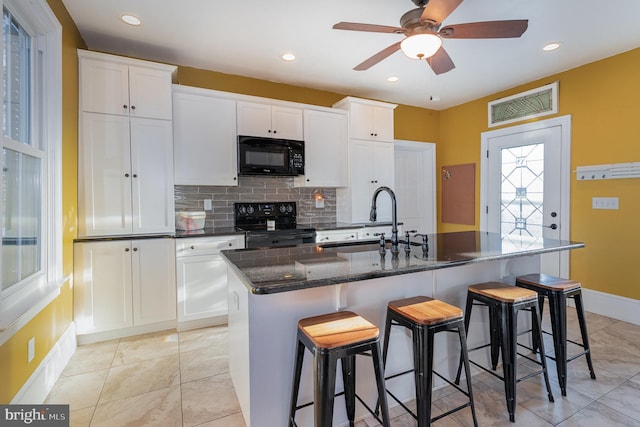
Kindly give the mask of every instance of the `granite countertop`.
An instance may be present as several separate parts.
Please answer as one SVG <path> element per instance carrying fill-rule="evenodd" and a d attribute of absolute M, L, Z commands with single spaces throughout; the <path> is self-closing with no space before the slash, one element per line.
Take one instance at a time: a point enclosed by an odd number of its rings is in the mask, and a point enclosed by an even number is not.
<path fill-rule="evenodd" d="M 396 257 L 391 256 L 388 242 L 384 256 L 380 255 L 378 242 L 352 242 L 347 246 L 333 243 L 317 244 L 312 243 L 280 248 L 227 250 L 221 252 L 228 263 L 238 274 L 250 291 L 255 294 L 268 294 L 337 284 L 388 276 L 458 266 L 471 263 L 580 248 L 585 247 L 583 243 L 577 242 L 519 237 L 502 238 L 499 233 L 469 232 L 441 233 L 429 235 L 429 251 L 423 255 L 420 238 L 412 238 L 409 255 L 404 251 L 406 244 L 400 244 L 400 254 Z"/>
<path fill-rule="evenodd" d="M 193 237 L 213 237 L 217 236 L 228 235 L 245 234 L 245 232 L 235 229 L 235 227 L 206 227 L 199 230 L 184 231 L 180 230 L 176 230 L 174 237 L 176 238 Z"/>

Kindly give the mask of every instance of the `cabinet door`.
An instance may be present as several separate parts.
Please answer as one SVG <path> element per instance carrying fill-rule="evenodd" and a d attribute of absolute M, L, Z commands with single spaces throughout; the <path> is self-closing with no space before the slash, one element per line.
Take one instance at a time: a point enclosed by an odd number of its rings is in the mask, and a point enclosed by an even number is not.
<path fill-rule="evenodd" d="M 152 233 L 173 232 L 175 228 L 174 197 L 173 188 L 173 160 L 172 125 L 171 121 L 137 118 L 131 118 L 131 170 L 132 204 L 132 233 Z"/>
<path fill-rule="evenodd" d="M 173 239 L 165 238 L 136 240 L 131 241 L 132 267 L 132 285 L 133 323 L 137 326 L 176 319 L 176 293 L 175 270 L 175 248 Z"/>
<path fill-rule="evenodd" d="M 91 113 L 82 113 L 79 147 L 78 207 L 79 225 L 79 236 L 121 235 L 131 233 L 131 175 L 129 117 Z"/>
<path fill-rule="evenodd" d="M 129 327 L 133 326 L 133 322 L 131 270 L 131 246 L 129 240 L 116 241 L 81 243 L 74 245 L 74 318 L 77 324 L 78 333 L 93 333 Z"/>
<path fill-rule="evenodd" d="M 381 141 L 394 142 L 394 110 L 390 108 L 375 106 L 372 109 L 372 120 L 375 136 L 375 140 Z"/>
<path fill-rule="evenodd" d="M 294 108 L 290 108 L 278 106 L 272 106 L 272 136 L 275 138 L 279 138 L 295 140 L 303 140 L 303 110 Z"/>
<path fill-rule="evenodd" d="M 232 100 L 221 99 L 204 95 L 175 92 L 174 97 L 174 169 L 176 185 L 213 185 L 238 186 L 237 173 L 236 103 Z"/>
<path fill-rule="evenodd" d="M 223 315 L 227 315 L 227 265 L 220 255 L 209 255 L 207 256 L 200 256 L 179 258 L 177 264 L 178 292 L 178 322 L 187 321 Z"/>
<path fill-rule="evenodd" d="M 394 141 L 394 112 L 393 108 L 363 103 L 354 102 L 350 104 L 351 119 L 351 137 L 361 139 L 392 142 Z"/>
<path fill-rule="evenodd" d="M 122 115 L 129 115 L 129 97 L 128 66 L 116 63 L 82 58 L 80 61 L 80 111 L 95 112 Z"/>
<path fill-rule="evenodd" d="M 370 212 L 372 191 L 376 188 L 372 174 L 373 162 L 372 142 L 368 141 L 356 140 L 351 140 L 350 147 L 350 173 L 351 177 L 350 182 L 350 189 L 352 208 L 351 222 L 368 222 Z"/>
<path fill-rule="evenodd" d="M 139 117 L 154 118 L 168 120 L 172 120 L 171 74 L 166 71 L 157 70 L 134 66 L 129 66 L 129 96 L 130 110 L 129 114 L 134 117 Z"/>
<path fill-rule="evenodd" d="M 385 186 L 394 189 L 394 149 L 393 144 L 382 142 L 372 142 L 372 174 L 373 180 L 371 191 L 371 195 L 378 187 Z M 387 192 L 381 192 L 377 199 L 377 221 L 391 221 L 392 217 L 391 213 L 392 209 L 391 199 Z"/>
<path fill-rule="evenodd" d="M 336 187 L 346 186 L 348 182 L 347 170 L 348 162 L 348 155 L 347 116 L 343 114 L 332 113 L 321 111 L 305 110 L 304 120 L 305 146 L 305 176 L 300 180 L 296 180 L 297 186 L 301 180 L 303 186 Z"/>
<path fill-rule="evenodd" d="M 272 137 L 271 112 L 271 106 L 267 104 L 263 104 L 244 102 L 237 102 L 237 129 L 238 135 Z"/>

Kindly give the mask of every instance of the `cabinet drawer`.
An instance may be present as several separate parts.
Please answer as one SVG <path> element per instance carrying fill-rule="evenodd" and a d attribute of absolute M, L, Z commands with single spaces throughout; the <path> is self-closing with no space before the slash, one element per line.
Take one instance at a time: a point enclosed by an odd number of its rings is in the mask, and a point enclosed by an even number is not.
<path fill-rule="evenodd" d="M 176 257 L 188 256 L 192 256 L 212 254 L 218 254 L 221 250 L 232 249 L 240 249 L 244 247 L 244 235 L 232 235 L 228 236 L 205 237 L 191 238 L 186 238 L 176 239 Z"/>

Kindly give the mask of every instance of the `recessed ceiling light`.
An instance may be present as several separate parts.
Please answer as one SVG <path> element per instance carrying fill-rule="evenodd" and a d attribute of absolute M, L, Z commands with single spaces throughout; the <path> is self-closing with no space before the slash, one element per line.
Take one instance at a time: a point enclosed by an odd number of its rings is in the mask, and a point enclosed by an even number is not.
<path fill-rule="evenodd" d="M 387 78 L 387 81 L 392 82 L 396 82 L 400 79 L 396 76 L 391 76 Z"/>
<path fill-rule="evenodd" d="M 440 97 L 436 95 L 433 95 L 429 97 L 429 100 L 433 102 L 438 102 L 442 99 Z"/>
<path fill-rule="evenodd" d="M 295 54 L 294 54 L 290 52 L 286 52 L 282 54 L 281 57 L 284 61 L 290 62 L 295 60 L 296 58 Z"/>
<path fill-rule="evenodd" d="M 551 42 L 547 44 L 543 47 L 544 52 L 545 51 L 552 51 L 557 49 L 560 47 L 560 43 L 558 42 Z"/>
<path fill-rule="evenodd" d="M 141 25 L 141 20 L 137 17 L 133 15 L 129 14 L 124 14 L 121 16 L 121 20 L 127 24 L 134 26 L 138 26 Z"/>

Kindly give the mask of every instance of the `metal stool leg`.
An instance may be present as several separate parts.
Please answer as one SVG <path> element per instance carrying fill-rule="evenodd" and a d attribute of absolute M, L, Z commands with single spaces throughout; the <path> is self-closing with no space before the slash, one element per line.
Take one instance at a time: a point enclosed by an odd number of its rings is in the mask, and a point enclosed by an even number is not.
<path fill-rule="evenodd" d="M 566 396 L 567 372 L 567 343 L 566 320 L 566 298 L 563 292 L 554 292 L 549 299 L 551 321 L 554 350 L 557 374 L 562 396 Z"/>
<path fill-rule="evenodd" d="M 586 353 L 585 353 L 591 378 L 596 380 L 596 376 L 594 371 L 592 362 L 587 330 L 582 301 L 580 291 L 573 296 L 575 304 L 583 343 L 583 347 Z"/>
<path fill-rule="evenodd" d="M 337 360 L 333 353 L 325 354 L 318 354 L 314 354 L 314 413 L 316 427 L 332 427 L 335 388 L 335 379 Z"/>
<path fill-rule="evenodd" d="M 378 404 L 381 410 L 382 414 L 383 427 L 390 427 L 390 418 L 388 406 L 386 398 L 386 393 L 384 375 L 384 373 L 380 354 L 379 341 L 371 349 L 373 365 L 375 374 L 378 393 Z"/>
<path fill-rule="evenodd" d="M 461 356 L 464 364 L 467 388 L 470 404 L 474 426 L 477 427 L 478 425 L 477 419 L 476 417 L 474 400 L 472 390 L 472 382 L 468 356 L 467 350 L 466 337 L 466 333 L 463 325 L 459 325 L 457 329 L 460 341 Z"/>
<path fill-rule="evenodd" d="M 304 357 L 305 347 L 302 342 L 298 340 L 297 343 L 295 364 L 292 388 L 292 394 L 290 407 L 289 422 L 289 427 L 293 427 L 295 423 L 294 419 L 296 410 L 297 402 L 299 391 L 300 380 L 303 362 Z"/>
<path fill-rule="evenodd" d="M 503 371 L 504 385 L 506 401 L 510 421 L 515 423 L 516 381 L 516 354 L 517 339 L 516 320 L 517 312 L 512 304 L 500 304 L 501 316 L 501 326 L 500 331 L 502 355 Z"/>
<path fill-rule="evenodd" d="M 356 366 L 355 355 L 348 356 L 341 359 L 345 397 L 346 410 L 350 426 L 353 427 L 355 414 L 355 384 Z"/>
<path fill-rule="evenodd" d="M 465 337 L 468 332 L 470 323 L 470 318 L 473 305 L 473 298 L 469 292 L 467 295 L 465 310 L 464 319 L 464 323 Z M 458 369 L 454 383 L 459 386 L 460 380 L 463 360 L 463 356 L 461 353 Z"/>
<path fill-rule="evenodd" d="M 554 398 L 551 389 L 548 372 L 546 361 L 543 337 L 542 338 L 541 320 L 538 314 L 538 310 L 536 306 L 531 309 L 534 316 L 534 322 L 538 325 L 539 335 L 538 334 L 540 345 L 540 361 L 542 366 L 544 379 L 548 394 L 548 399 L 550 402 L 554 402 Z"/>

